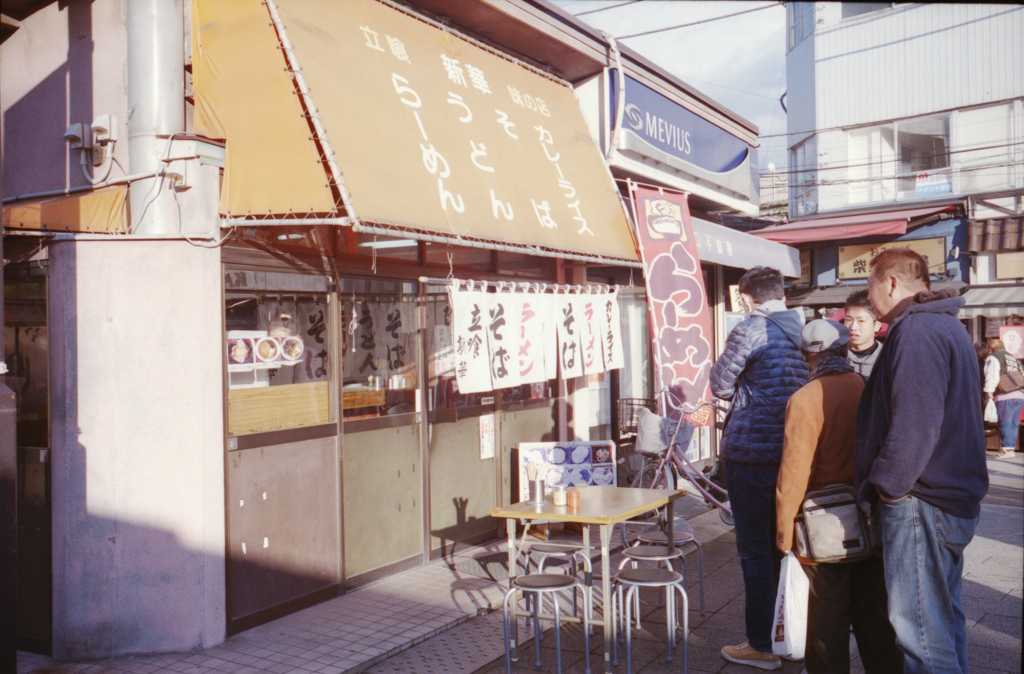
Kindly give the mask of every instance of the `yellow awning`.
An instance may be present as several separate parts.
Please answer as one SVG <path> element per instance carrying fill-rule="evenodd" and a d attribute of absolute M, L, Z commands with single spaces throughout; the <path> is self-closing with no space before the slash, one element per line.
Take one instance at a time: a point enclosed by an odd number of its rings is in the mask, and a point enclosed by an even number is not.
<path fill-rule="evenodd" d="M 3 228 L 10 229 L 53 230 L 75 232 L 125 232 L 127 221 L 125 207 L 127 188 L 118 186 L 77 194 L 30 201 L 18 202 L 3 206 Z"/>
<path fill-rule="evenodd" d="M 590 133 L 572 89 L 560 82 L 378 0 L 279 0 L 280 20 L 333 150 L 354 211 L 360 221 L 438 234 L 560 250 L 578 254 L 637 260 L 635 246 L 614 182 Z M 196 129 L 201 133 L 227 139 L 227 166 L 221 211 L 226 215 L 305 213 L 331 211 L 327 172 L 316 149 L 269 12 L 259 0 L 194 0 Z"/>
<path fill-rule="evenodd" d="M 335 209 L 335 202 L 290 77 L 285 70 L 285 60 L 265 6 L 258 0 L 206 0 L 193 3 L 193 84 L 195 92 L 195 132 L 206 137 L 227 140 L 226 157 L 220 212 L 232 216 L 298 213 L 332 213 Z"/>

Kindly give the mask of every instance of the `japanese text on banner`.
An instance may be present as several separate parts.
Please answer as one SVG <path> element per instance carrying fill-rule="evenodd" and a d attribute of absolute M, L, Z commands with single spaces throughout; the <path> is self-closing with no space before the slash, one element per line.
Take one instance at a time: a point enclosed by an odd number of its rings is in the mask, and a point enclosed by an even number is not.
<path fill-rule="evenodd" d="M 696 248 L 686 197 L 634 187 L 634 204 L 642 258 L 645 270 L 650 321 L 653 336 L 658 390 L 667 388 L 671 395 L 661 396 L 662 412 L 668 416 L 677 417 L 682 412 L 677 405 L 685 402 L 691 408 L 702 402 L 710 400 L 710 372 L 712 361 L 710 318 L 702 274 Z M 690 421 L 700 426 L 712 423 L 711 407 L 705 407 L 690 417 Z"/>

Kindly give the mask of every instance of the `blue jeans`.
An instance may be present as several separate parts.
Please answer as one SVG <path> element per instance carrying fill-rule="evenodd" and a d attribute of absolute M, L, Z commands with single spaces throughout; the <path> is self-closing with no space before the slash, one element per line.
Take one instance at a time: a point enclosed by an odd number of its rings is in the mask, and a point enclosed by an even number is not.
<path fill-rule="evenodd" d="M 1024 409 L 1024 399 L 1008 399 L 1010 400 L 995 401 L 999 422 L 999 426 L 1001 441 L 1001 447 L 1006 448 L 1014 448 L 1017 442 L 1021 411 Z"/>
<path fill-rule="evenodd" d="M 881 502 L 878 508 L 884 554 L 885 578 L 888 594 L 889 619 L 896 633 L 897 645 L 904 654 L 904 666 L 906 674 L 925 673 L 969 672 L 968 665 L 965 616 L 961 604 L 961 594 L 964 550 L 973 537 L 979 518 L 966 519 L 953 516 L 909 494 L 892 504 Z"/>
<path fill-rule="evenodd" d="M 776 546 L 776 519 L 775 492 L 779 468 L 775 466 L 748 465 L 725 462 L 726 484 L 734 517 L 736 542 L 742 570 L 745 589 L 745 614 L 746 634 L 749 645 L 759 651 L 768 653 L 772 652 L 771 631 L 782 555 Z"/>

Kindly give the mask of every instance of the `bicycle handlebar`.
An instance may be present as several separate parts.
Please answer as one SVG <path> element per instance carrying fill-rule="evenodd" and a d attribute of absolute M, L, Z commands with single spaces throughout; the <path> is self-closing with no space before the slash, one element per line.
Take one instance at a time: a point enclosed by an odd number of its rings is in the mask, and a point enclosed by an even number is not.
<path fill-rule="evenodd" d="M 686 401 L 681 401 L 677 395 L 673 393 L 669 387 L 664 387 L 656 394 L 656 398 L 666 393 L 672 400 L 673 405 L 681 409 L 684 414 L 693 414 L 700 409 L 706 406 L 711 405 L 716 411 L 725 412 L 728 411 L 713 400 L 700 402 L 692 409 L 687 409 L 687 405 Z"/>

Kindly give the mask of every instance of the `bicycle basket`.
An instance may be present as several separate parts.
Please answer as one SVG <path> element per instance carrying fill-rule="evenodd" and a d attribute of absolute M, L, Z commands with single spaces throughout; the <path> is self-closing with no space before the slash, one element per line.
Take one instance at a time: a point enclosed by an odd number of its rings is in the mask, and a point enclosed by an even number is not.
<path fill-rule="evenodd" d="M 643 409 L 654 411 L 656 403 L 653 399 L 631 398 L 623 398 L 618 400 L 618 410 L 619 432 L 620 435 L 636 433 L 639 413 Z"/>
<path fill-rule="evenodd" d="M 639 411 L 637 429 L 637 437 L 634 450 L 640 454 L 658 455 L 671 445 L 676 432 L 677 424 L 680 432 L 674 442 L 684 450 L 688 447 L 695 429 L 694 425 L 685 421 L 680 425 L 677 420 L 662 417 L 645 408 Z"/>

